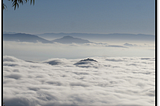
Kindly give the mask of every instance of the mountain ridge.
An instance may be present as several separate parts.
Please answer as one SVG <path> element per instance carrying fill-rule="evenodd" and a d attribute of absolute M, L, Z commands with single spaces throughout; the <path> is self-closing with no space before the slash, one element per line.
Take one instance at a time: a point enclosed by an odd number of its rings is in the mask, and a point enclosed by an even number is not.
<path fill-rule="evenodd" d="M 81 44 L 84 43 L 92 43 L 89 41 L 84 39 L 72 37 L 73 36 L 64 36 L 61 38 L 56 39 L 52 40 L 47 40 L 36 35 L 27 34 L 23 33 L 18 33 L 14 34 L 3 34 L 3 41 L 9 41 L 24 42 L 31 42 L 35 43 L 39 42 L 44 43 L 52 43 L 56 42 L 64 44 L 75 43 Z"/>
<path fill-rule="evenodd" d="M 44 39 L 36 35 L 27 34 L 23 33 L 18 33 L 14 34 L 3 34 L 3 40 L 6 41 L 10 41 L 23 42 L 31 42 L 35 43 L 39 42 L 46 43 L 53 43 L 51 41 Z"/>
<path fill-rule="evenodd" d="M 42 34 L 39 34 L 37 35 L 44 38 L 53 39 L 60 37 L 67 36 L 69 35 L 75 37 L 79 37 L 80 35 L 80 37 L 85 39 L 89 39 L 94 40 L 92 39 L 103 40 L 107 40 L 105 41 L 109 40 L 107 41 L 112 40 L 130 40 L 145 41 L 155 41 L 155 35 L 145 34 L 137 34 L 121 33 L 116 33 L 106 34 L 102 34 L 86 33 L 46 33 Z"/>
<path fill-rule="evenodd" d="M 52 40 L 52 42 L 56 42 L 65 44 L 74 43 L 82 44 L 83 43 L 92 43 L 90 41 L 79 38 L 71 37 L 73 36 L 65 36 L 63 37 L 58 39 Z"/>

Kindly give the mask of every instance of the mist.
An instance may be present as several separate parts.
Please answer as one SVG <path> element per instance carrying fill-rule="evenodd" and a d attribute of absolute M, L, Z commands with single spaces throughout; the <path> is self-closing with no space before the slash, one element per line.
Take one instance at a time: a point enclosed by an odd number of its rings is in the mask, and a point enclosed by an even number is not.
<path fill-rule="evenodd" d="M 43 60 L 50 58 L 64 58 L 71 59 L 88 57 L 92 56 L 99 57 L 117 57 L 121 56 L 134 57 L 154 57 L 154 48 L 155 48 L 153 43 L 126 43 L 116 43 L 112 42 L 112 43 L 105 42 L 97 43 L 99 42 L 93 43 L 80 44 L 76 44 L 74 43 L 70 44 L 52 43 L 54 44 L 46 43 L 37 43 L 21 42 L 7 41 L 3 41 L 3 54 L 5 55 L 9 55 L 14 56 L 21 59 L 34 60 L 38 60 L 36 61 Z"/>
<path fill-rule="evenodd" d="M 36 62 L 34 61 L 26 61 L 16 58 L 12 56 L 3 56 L 3 96 L 4 102 L 6 106 L 143 106 L 141 105 L 149 106 L 153 106 L 155 102 L 155 58 L 151 57 L 105 57 L 93 57 L 77 59 L 71 59 L 53 58 L 43 61 Z"/>

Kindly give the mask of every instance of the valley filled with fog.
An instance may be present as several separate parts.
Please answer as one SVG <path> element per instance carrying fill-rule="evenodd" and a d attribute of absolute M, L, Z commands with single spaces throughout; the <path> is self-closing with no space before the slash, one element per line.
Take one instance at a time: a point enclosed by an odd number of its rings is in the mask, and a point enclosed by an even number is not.
<path fill-rule="evenodd" d="M 85 34 L 80 34 L 84 36 L 74 37 L 70 35 L 74 35 L 76 34 L 66 35 L 68 34 L 63 34 L 64 36 L 57 37 L 57 35 L 52 35 L 52 39 L 51 37 L 50 40 L 47 40 L 47 35 L 44 35 L 42 39 L 42 34 L 41 36 L 33 35 L 22 33 L 18 33 L 16 34 L 4 34 L 3 37 L 3 54 L 6 55 L 13 56 L 21 59 L 30 60 L 36 60 L 36 61 L 49 59 L 50 58 L 65 58 L 69 59 L 76 58 L 97 57 L 117 57 L 121 56 L 126 57 L 154 57 L 155 52 L 154 35 L 138 35 L 130 34 L 131 37 L 127 38 L 124 38 L 128 35 L 118 34 L 114 34 L 114 37 L 111 37 L 111 35 L 107 35 L 107 36 L 101 34 L 101 37 L 98 37 L 93 34 L 88 34 L 85 38 Z"/>
<path fill-rule="evenodd" d="M 3 69 L 2 73 L 3 81 L 3 97 L 2 101 L 4 106 L 155 106 L 157 101 L 156 94 L 157 90 L 156 86 L 157 82 L 156 73 L 157 75 L 157 55 L 156 51 L 157 47 L 157 34 L 156 25 L 157 18 L 155 18 L 157 10 L 156 8 L 157 4 L 157 0 L 3 0 L 3 23 L 2 27 L 3 33 L 2 37 L 3 41 Z"/>
<path fill-rule="evenodd" d="M 154 36 L 150 35 L 147 37 L 140 35 L 124 39 L 125 36 L 121 36 L 122 38 L 107 39 L 90 37 L 86 38 L 67 35 L 65 36 L 47 39 L 47 38 L 40 36 L 21 33 L 15 34 L 4 34 L 3 37 L 3 99 L 6 106 L 79 106 L 106 106 L 110 105 L 119 106 L 153 106 L 155 103 L 155 47 Z"/>
<path fill-rule="evenodd" d="M 3 56 L 3 101 L 6 106 L 106 106 L 110 105 L 119 106 L 153 106 L 155 102 L 155 58 L 153 57 L 97 57 L 93 57 L 77 59 L 53 58 L 47 60 L 41 61 L 27 61 L 10 56 Z"/>

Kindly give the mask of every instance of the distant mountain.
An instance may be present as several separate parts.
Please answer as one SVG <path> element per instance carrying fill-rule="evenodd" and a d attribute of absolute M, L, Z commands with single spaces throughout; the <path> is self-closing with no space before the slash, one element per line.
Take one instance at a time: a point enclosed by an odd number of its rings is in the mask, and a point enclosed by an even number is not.
<path fill-rule="evenodd" d="M 66 36 L 62 37 L 63 38 L 53 40 L 53 42 L 63 43 L 63 44 L 76 43 L 80 44 L 85 43 L 90 43 L 90 41 L 78 38 L 75 38 L 71 36 Z"/>
<path fill-rule="evenodd" d="M 29 34 L 21 33 L 18 33 L 14 34 L 3 34 L 3 40 L 6 41 L 11 41 L 24 42 L 31 42 L 36 43 L 37 42 L 48 43 L 52 43 L 52 42 L 42 38 L 38 36 Z"/>
<path fill-rule="evenodd" d="M 85 43 L 90 43 L 90 41 L 78 38 L 75 38 L 71 36 L 65 36 L 59 39 L 57 39 L 50 41 L 35 35 L 28 34 L 22 33 L 18 33 L 14 34 L 3 34 L 3 40 L 5 41 L 9 41 L 24 42 L 31 42 L 35 43 L 39 42 L 46 43 L 52 43 L 56 42 L 65 44 L 74 43 L 82 44 Z"/>
<path fill-rule="evenodd" d="M 143 41 L 155 41 L 155 35 L 139 34 L 132 34 L 120 33 L 104 34 L 100 34 L 84 33 L 46 33 L 42 34 L 37 35 L 39 36 L 47 39 L 54 39 L 60 37 L 67 36 L 69 35 L 75 37 L 80 37 L 85 39 L 96 40 L 108 41 L 113 40 L 128 40 Z"/>

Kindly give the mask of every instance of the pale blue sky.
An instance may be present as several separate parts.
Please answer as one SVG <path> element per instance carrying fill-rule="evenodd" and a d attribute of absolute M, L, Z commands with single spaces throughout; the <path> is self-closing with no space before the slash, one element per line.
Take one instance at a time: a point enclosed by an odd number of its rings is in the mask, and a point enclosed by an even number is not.
<path fill-rule="evenodd" d="M 104 34 L 113 33 L 123 33 L 146 34 L 150 34 L 154 35 L 155 31 L 155 0 L 36 0 L 35 4 L 34 6 L 27 3 L 15 10 L 11 7 L 11 3 L 7 0 L 2 0 L 7 6 L 7 10 L 3 10 L 3 31 L 15 32 L 19 32 L 35 34 L 42 33 L 52 33 L 65 32 L 72 33 L 70 32 L 87 33 L 106 33 Z"/>

